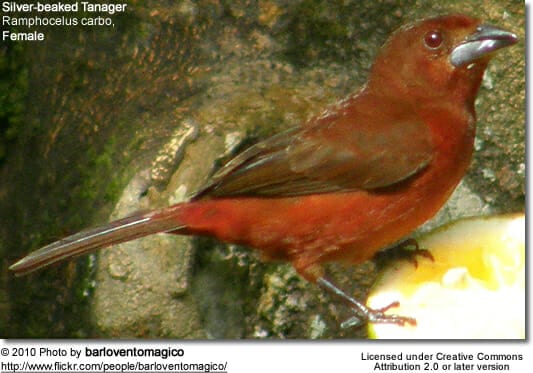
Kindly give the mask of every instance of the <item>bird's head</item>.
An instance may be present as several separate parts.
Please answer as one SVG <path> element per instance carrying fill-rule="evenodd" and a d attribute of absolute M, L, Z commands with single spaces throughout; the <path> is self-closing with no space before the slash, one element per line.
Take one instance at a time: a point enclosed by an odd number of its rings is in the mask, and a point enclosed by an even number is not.
<path fill-rule="evenodd" d="M 454 14 L 427 19 L 402 27 L 392 34 L 381 50 L 372 68 L 368 84 L 376 91 L 402 101 L 407 99 L 409 104 L 419 104 L 427 100 L 435 100 L 451 94 L 459 100 L 474 100 L 487 64 L 495 52 L 517 42 L 517 35 L 496 27 L 484 24 L 475 18 L 458 14 Z"/>

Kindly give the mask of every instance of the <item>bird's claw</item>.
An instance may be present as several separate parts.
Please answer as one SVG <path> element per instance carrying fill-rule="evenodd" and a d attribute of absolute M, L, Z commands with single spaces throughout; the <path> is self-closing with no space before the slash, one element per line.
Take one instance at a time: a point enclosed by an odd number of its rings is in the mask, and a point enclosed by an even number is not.
<path fill-rule="evenodd" d="M 389 315 L 385 314 L 390 308 L 398 307 L 400 303 L 397 301 L 393 302 L 386 306 L 378 309 L 372 309 L 360 302 L 343 291 L 330 281 L 324 277 L 317 278 L 317 283 L 327 291 L 342 299 L 354 311 L 355 315 L 341 323 L 341 328 L 345 329 L 354 326 L 360 326 L 363 322 L 378 323 L 384 323 L 395 324 L 401 326 L 408 324 L 415 326 L 417 321 L 413 318 L 396 315 Z"/>
<path fill-rule="evenodd" d="M 393 246 L 383 250 L 382 252 L 377 254 L 376 256 L 381 265 L 385 264 L 391 260 L 397 259 L 402 260 L 406 260 L 413 264 L 418 269 L 418 264 L 417 257 L 423 257 L 428 259 L 434 262 L 435 260 L 433 256 L 430 251 L 425 249 L 421 249 L 416 239 L 414 238 L 408 238 L 401 242 L 400 242 Z"/>
<path fill-rule="evenodd" d="M 397 300 L 384 307 L 376 309 L 367 308 L 367 312 L 363 320 L 372 323 L 380 323 L 395 324 L 401 326 L 409 325 L 413 326 L 417 325 L 416 319 L 409 317 L 402 316 L 393 314 L 388 315 L 384 313 L 392 308 L 398 307 L 400 303 Z M 344 329 L 360 325 L 362 321 L 361 317 L 353 316 L 341 323 L 341 328 Z"/>
<path fill-rule="evenodd" d="M 397 307 L 401 304 L 397 301 L 395 301 L 384 307 L 377 309 L 368 309 L 368 322 L 375 323 L 382 323 L 395 324 L 400 326 L 404 326 L 408 324 L 412 326 L 416 326 L 417 324 L 416 319 L 409 317 L 392 314 L 388 315 L 384 313 L 391 308 Z"/>
<path fill-rule="evenodd" d="M 417 257 L 423 257 L 428 259 L 434 262 L 435 260 L 432 254 L 429 250 L 425 249 L 421 249 L 418 243 L 415 238 L 410 238 L 401 243 L 398 247 L 399 252 L 403 253 L 404 257 L 403 258 L 414 264 L 413 265 L 418 269 L 418 264 Z M 407 249 L 408 246 L 414 246 L 414 249 Z"/>

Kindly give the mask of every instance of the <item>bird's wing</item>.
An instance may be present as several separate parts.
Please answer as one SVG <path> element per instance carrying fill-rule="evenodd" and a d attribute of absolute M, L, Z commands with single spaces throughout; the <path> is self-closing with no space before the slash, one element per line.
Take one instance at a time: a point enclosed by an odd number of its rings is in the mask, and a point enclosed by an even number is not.
<path fill-rule="evenodd" d="M 406 179 L 415 174 L 427 166 L 432 159 L 433 149 L 430 131 L 422 121 L 412 121 L 356 126 L 341 121 L 334 126 L 317 126 L 291 129 L 254 145 L 238 155 L 215 174 L 209 183 L 193 197 L 194 199 L 207 198 L 220 198 L 237 196 L 260 197 L 286 197 L 320 193 L 341 192 L 386 187 Z"/>

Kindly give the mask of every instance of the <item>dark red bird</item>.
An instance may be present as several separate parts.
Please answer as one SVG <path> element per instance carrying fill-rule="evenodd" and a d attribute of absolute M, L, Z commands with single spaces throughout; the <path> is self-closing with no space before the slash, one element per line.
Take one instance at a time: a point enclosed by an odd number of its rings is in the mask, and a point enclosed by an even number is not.
<path fill-rule="evenodd" d="M 466 172 L 472 156 L 476 120 L 474 102 L 486 67 L 494 52 L 518 42 L 513 33 L 488 25 L 466 15 L 445 15 L 407 25 L 394 32 L 379 53 L 372 67 L 367 83 L 358 91 L 302 125 L 260 142 L 238 155 L 212 177 L 211 181 L 188 202 L 122 219 L 103 226 L 67 237 L 30 254 L 9 268 L 17 274 L 24 274 L 58 261 L 118 243 L 161 232 L 180 234 L 213 236 L 223 241 L 246 245 L 261 251 L 265 258 L 289 261 L 303 277 L 337 294 L 352 305 L 359 317 L 371 322 L 413 323 L 411 318 L 384 314 L 384 310 L 371 310 L 344 293 L 324 277 L 323 263 L 333 261 L 359 263 L 372 257 L 377 251 L 400 240 L 433 216 L 443 205 Z"/>

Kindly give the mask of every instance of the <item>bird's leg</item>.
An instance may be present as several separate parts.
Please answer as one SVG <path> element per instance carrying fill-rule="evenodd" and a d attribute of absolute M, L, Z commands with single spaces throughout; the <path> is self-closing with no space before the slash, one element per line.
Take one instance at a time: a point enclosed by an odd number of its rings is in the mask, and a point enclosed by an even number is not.
<path fill-rule="evenodd" d="M 434 258 L 430 251 L 425 249 L 421 249 L 416 239 L 414 238 L 408 238 L 401 241 L 378 252 L 374 257 L 379 267 L 382 267 L 392 260 L 407 260 L 413 264 L 417 269 L 418 265 L 417 257 L 420 256 L 434 261 Z"/>
<path fill-rule="evenodd" d="M 341 324 L 342 329 L 358 325 L 362 322 L 381 323 L 389 323 L 403 326 L 407 324 L 416 325 L 416 321 L 414 318 L 395 315 L 388 315 L 384 313 L 391 308 L 399 306 L 399 302 L 394 302 L 385 307 L 378 309 L 372 309 L 350 296 L 334 284 L 329 280 L 322 276 L 317 279 L 317 284 L 329 292 L 340 298 L 355 311 L 356 315 Z"/>

